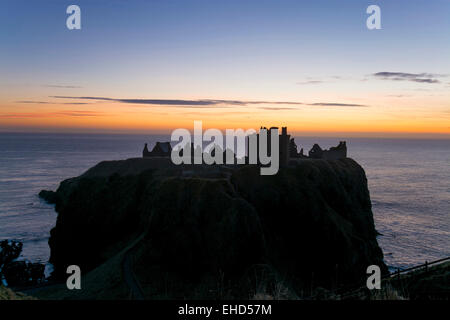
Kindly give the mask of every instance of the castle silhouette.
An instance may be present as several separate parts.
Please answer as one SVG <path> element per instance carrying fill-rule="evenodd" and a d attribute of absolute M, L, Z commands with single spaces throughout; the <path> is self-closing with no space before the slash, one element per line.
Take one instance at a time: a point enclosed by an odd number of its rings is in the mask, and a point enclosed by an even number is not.
<path fill-rule="evenodd" d="M 290 159 L 316 159 L 335 160 L 347 157 L 347 150 L 346 141 L 340 141 L 338 145 L 327 150 L 322 149 L 318 144 L 314 144 L 310 151 L 305 155 L 302 147 L 298 152 L 298 147 L 287 131 L 287 127 L 282 127 L 281 133 L 279 136 L 279 152 L 280 166 L 288 166 Z M 152 157 L 171 157 L 172 148 L 170 142 L 157 142 L 151 151 L 148 150 L 148 145 L 146 142 L 143 151 L 143 158 Z M 267 130 L 267 150 L 268 154 L 271 154 L 271 130 L 273 129 L 278 130 L 278 127 L 272 127 L 268 129 L 265 127 L 261 127 L 261 130 Z M 191 142 L 191 154 L 194 155 L 194 146 Z M 259 149 L 259 134 L 256 132 L 257 140 L 257 145 Z M 249 135 L 246 138 L 248 143 Z M 248 150 L 248 144 L 247 142 L 247 152 Z"/>

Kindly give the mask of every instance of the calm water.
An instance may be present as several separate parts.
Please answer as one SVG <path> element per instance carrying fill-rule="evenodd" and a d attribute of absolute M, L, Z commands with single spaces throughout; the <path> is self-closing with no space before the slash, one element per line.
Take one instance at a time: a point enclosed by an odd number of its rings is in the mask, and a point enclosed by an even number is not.
<path fill-rule="evenodd" d="M 379 239 L 387 264 L 394 267 L 406 267 L 441 258 L 450 255 L 450 140 L 367 139 L 352 138 L 347 140 L 349 155 L 360 163 L 364 168 L 368 177 L 376 228 L 382 235 Z M 23 258 L 35 261 L 47 262 L 49 256 L 48 239 L 50 229 L 55 225 L 56 215 L 53 207 L 40 200 L 37 195 L 40 190 L 45 189 L 55 190 L 63 179 L 79 175 L 100 161 L 140 157 L 144 142 L 152 142 L 165 139 L 156 136 L 122 135 L 65 135 L 43 134 L 0 134 L 0 239 L 16 239 L 24 242 Z M 308 151 L 315 141 L 327 148 L 338 143 L 341 138 L 296 138 L 297 144 Z"/>

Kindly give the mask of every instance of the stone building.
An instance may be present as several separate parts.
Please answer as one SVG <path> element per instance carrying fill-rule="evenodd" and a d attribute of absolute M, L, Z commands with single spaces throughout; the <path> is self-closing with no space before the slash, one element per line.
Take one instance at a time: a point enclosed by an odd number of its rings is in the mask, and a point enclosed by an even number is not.
<path fill-rule="evenodd" d="M 145 143 L 145 146 L 143 152 L 143 157 L 170 157 L 172 149 L 170 142 L 157 142 L 151 152 L 150 150 L 149 152 L 147 143 Z"/>
<path fill-rule="evenodd" d="M 309 151 L 308 156 L 304 155 L 303 148 L 299 151 L 294 139 L 287 133 L 287 127 L 282 127 L 281 132 L 279 135 L 279 163 L 281 167 L 286 167 L 291 159 L 316 159 L 335 160 L 347 157 L 347 147 L 345 141 L 340 141 L 339 145 L 328 150 L 322 149 L 318 144 L 314 144 L 311 150 Z M 143 152 L 143 157 L 171 157 L 172 148 L 170 142 L 157 142 L 151 152 L 149 150 L 146 142 Z M 267 153 L 270 157 L 272 151 L 271 142 L 271 130 L 276 129 L 278 132 L 278 127 L 272 127 L 268 130 L 265 126 L 260 128 L 260 133 L 255 133 L 256 139 L 257 163 L 260 164 L 259 157 L 259 141 L 261 132 L 267 131 Z M 191 156 L 193 160 L 196 154 L 201 156 L 202 151 L 199 145 L 194 151 L 194 144 L 191 142 Z M 251 135 L 246 137 L 246 163 L 249 163 L 249 157 L 248 159 Z M 220 147 L 217 146 L 211 150 L 211 155 L 215 156 L 216 148 L 221 151 Z M 223 152 L 223 163 L 226 163 L 226 152 Z M 234 163 L 236 163 L 236 156 L 233 152 Z M 182 156 L 182 151 L 181 149 L 180 156 Z"/>
<path fill-rule="evenodd" d="M 323 150 L 318 144 L 314 144 L 312 148 L 309 152 L 309 157 L 315 159 L 335 160 L 348 157 L 347 156 L 347 151 L 346 142 L 344 141 L 340 141 L 339 145 L 335 147 L 332 147 L 328 150 Z"/>
<path fill-rule="evenodd" d="M 290 156 L 290 148 L 291 146 L 290 141 L 291 141 L 290 137 L 287 133 L 287 127 L 282 127 L 281 135 L 279 133 L 279 160 L 280 166 L 287 166 L 289 162 Z M 267 133 L 267 155 L 271 155 L 272 150 L 271 145 L 271 130 L 276 129 L 278 132 L 278 127 L 271 127 L 269 130 L 265 127 L 261 127 L 260 132 L 266 129 Z M 260 163 L 259 158 L 259 144 L 260 134 L 256 133 L 257 148 L 256 148 L 258 160 L 257 162 Z M 249 144 L 250 142 L 247 136 L 247 159 L 249 152 Z"/>

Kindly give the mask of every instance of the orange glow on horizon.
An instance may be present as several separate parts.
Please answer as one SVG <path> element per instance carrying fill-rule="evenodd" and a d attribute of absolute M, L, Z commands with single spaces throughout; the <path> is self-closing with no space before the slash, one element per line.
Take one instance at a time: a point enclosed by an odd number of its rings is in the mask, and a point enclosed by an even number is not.
<path fill-rule="evenodd" d="M 205 108 L 174 106 L 151 106 L 104 102 L 80 104 L 45 104 L 21 103 L 0 104 L 0 131 L 27 131 L 84 132 L 120 132 L 124 133 L 153 132 L 170 133 L 172 129 L 181 128 L 192 130 L 194 120 L 203 120 L 203 128 L 234 129 L 257 129 L 261 126 L 287 126 L 290 134 L 314 134 L 323 135 L 344 133 L 370 135 L 374 136 L 394 134 L 433 135 L 450 136 L 449 116 L 441 116 L 446 109 L 427 113 L 420 109 L 410 111 L 414 108 L 400 106 L 398 111 L 385 110 L 381 107 L 377 108 L 364 107 L 302 106 L 297 107 L 287 106 L 249 106 Z"/>

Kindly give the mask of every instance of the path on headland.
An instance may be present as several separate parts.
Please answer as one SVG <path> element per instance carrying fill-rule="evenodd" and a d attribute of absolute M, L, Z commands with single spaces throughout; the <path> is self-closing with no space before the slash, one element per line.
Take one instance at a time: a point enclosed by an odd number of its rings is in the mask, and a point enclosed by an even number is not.
<path fill-rule="evenodd" d="M 124 279 L 131 292 L 131 295 L 134 300 L 145 300 L 144 294 L 142 289 L 133 271 L 132 264 L 132 260 L 131 256 L 133 251 L 138 243 L 142 240 L 145 234 L 144 233 L 135 241 L 125 253 L 122 262 L 122 271 Z"/>

